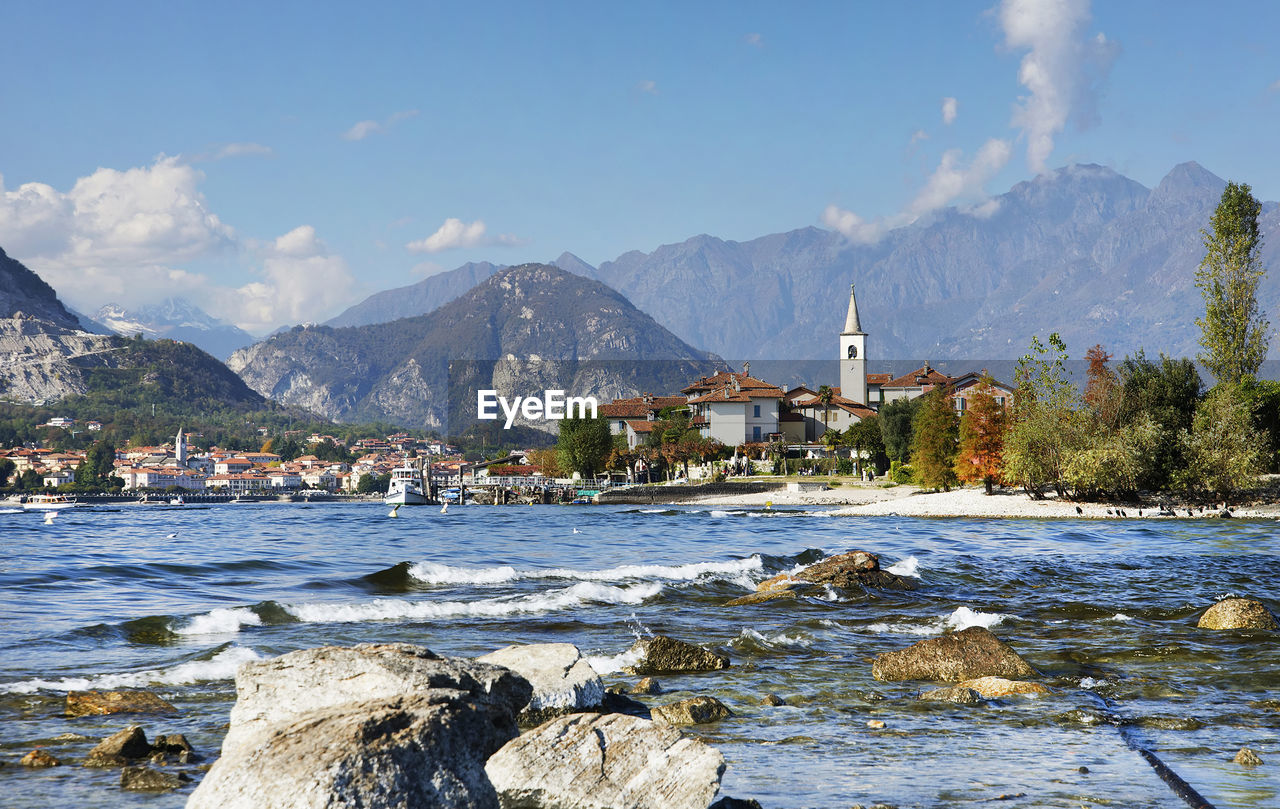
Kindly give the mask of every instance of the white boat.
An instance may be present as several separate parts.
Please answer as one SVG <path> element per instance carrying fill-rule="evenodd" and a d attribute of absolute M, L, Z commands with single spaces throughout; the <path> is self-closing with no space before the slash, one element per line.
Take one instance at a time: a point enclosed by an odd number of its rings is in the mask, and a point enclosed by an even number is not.
<path fill-rule="evenodd" d="M 28 496 L 22 505 L 25 510 L 39 510 L 44 511 L 64 509 L 75 506 L 76 502 L 73 498 L 63 495 L 36 494 Z"/>
<path fill-rule="evenodd" d="M 426 490 L 422 468 L 414 465 L 407 460 L 402 466 L 392 470 L 388 491 L 384 498 L 384 504 L 396 506 L 405 505 L 425 505 L 430 503 L 430 499 Z"/>

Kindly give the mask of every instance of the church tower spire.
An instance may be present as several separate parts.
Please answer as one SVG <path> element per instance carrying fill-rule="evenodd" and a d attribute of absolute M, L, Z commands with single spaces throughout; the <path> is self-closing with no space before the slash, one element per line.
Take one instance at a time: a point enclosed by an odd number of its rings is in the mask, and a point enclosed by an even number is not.
<path fill-rule="evenodd" d="M 866 334 L 862 329 L 853 285 L 851 285 L 848 309 L 844 328 L 839 338 L 840 350 L 840 377 L 841 397 L 867 405 L 866 361 Z"/>

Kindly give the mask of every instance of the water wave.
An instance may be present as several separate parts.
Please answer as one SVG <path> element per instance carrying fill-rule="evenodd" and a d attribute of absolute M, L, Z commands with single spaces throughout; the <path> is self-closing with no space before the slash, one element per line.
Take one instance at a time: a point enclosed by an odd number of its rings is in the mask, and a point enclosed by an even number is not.
<path fill-rule="evenodd" d="M 584 656 L 588 663 L 599 675 L 603 676 L 621 671 L 625 667 L 631 666 L 639 662 L 643 655 L 643 651 L 633 647 L 615 655 Z"/>
<path fill-rule="evenodd" d="M 762 570 L 764 565 L 760 556 L 755 555 L 743 559 L 720 562 L 702 562 L 677 565 L 626 565 L 600 570 L 582 570 L 570 568 L 552 568 L 519 571 L 510 566 L 483 568 L 459 567 L 424 561 L 408 568 L 408 574 L 420 582 L 430 584 L 498 584 L 521 580 L 563 579 L 580 581 L 607 582 L 634 579 L 653 581 L 690 581 L 707 578 L 725 579 L 735 581 L 743 574 Z"/>
<path fill-rule="evenodd" d="M 800 633 L 779 632 L 770 636 L 750 628 L 743 628 L 737 637 L 729 643 L 735 647 L 775 649 L 779 648 L 800 649 L 807 649 L 812 647 L 815 642 L 813 638 Z"/>
<path fill-rule="evenodd" d="M 665 586 L 658 581 L 623 587 L 605 585 L 593 582 L 581 582 L 567 588 L 514 597 L 503 597 L 470 601 L 411 601 L 396 599 L 385 599 L 359 603 L 317 603 L 281 605 L 283 609 L 299 621 L 310 623 L 355 623 L 397 620 L 427 620 L 464 617 L 486 618 L 557 611 L 593 604 L 639 604 L 658 594 Z"/>
<path fill-rule="evenodd" d="M 94 689 L 140 688 L 158 685 L 179 685 L 232 679 L 239 666 L 246 662 L 263 659 L 262 655 L 248 647 L 230 646 L 207 659 L 187 661 L 168 668 L 135 672 L 97 675 L 86 677 L 69 677 L 56 680 L 36 679 L 0 684 L 0 693 L 28 694 L 40 691 L 80 691 Z"/>
<path fill-rule="evenodd" d="M 948 631 L 958 631 L 976 626 L 988 629 L 1000 624 L 1012 616 L 998 613 L 985 613 L 973 610 L 966 606 L 960 606 L 951 613 L 940 616 L 935 620 L 924 623 L 877 623 L 866 626 L 867 630 L 881 634 L 938 635 Z"/>
<path fill-rule="evenodd" d="M 921 578 L 918 572 L 919 564 L 918 559 L 914 556 L 910 556 L 905 559 L 899 561 L 884 570 L 888 572 L 899 576 L 915 578 Z"/>
<path fill-rule="evenodd" d="M 173 632 L 180 635 L 216 635 L 237 633 L 245 626 L 260 626 L 263 622 L 260 615 L 248 608 L 217 608 L 207 613 L 193 617 L 186 625 L 172 628 Z"/>

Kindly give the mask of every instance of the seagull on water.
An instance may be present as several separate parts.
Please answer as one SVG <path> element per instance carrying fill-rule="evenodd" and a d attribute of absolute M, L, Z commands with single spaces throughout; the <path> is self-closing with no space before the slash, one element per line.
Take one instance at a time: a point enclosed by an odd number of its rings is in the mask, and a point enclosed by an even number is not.
<path fill-rule="evenodd" d="M 573 534 L 577 534 L 581 533 L 577 528 L 573 528 L 572 531 Z"/>
<path fill-rule="evenodd" d="M 172 539 L 177 537 L 177 533 L 171 533 L 166 536 L 167 539 Z"/>
<path fill-rule="evenodd" d="M 400 504 L 396 504 L 390 512 L 387 516 L 393 518 L 398 517 L 398 509 L 400 506 Z"/>
<path fill-rule="evenodd" d="M 49 525 L 53 524 L 54 520 L 57 515 L 57 511 L 46 511 L 44 517 L 44 524 Z"/>
<path fill-rule="evenodd" d="M 447 511 L 448 503 L 446 502 L 442 504 L 441 512 L 442 514 L 447 513 Z"/>

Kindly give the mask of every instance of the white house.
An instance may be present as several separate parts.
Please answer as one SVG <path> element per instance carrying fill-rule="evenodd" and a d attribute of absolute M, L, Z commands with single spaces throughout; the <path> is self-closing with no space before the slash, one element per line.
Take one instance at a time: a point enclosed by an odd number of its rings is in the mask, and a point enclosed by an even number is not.
<path fill-rule="evenodd" d="M 779 411 L 784 394 L 781 388 L 752 377 L 745 370 L 741 373 L 722 372 L 710 377 L 703 377 L 682 391 L 687 397 L 693 416 L 692 421 L 698 428 L 702 436 L 716 440 L 728 446 L 736 446 L 743 443 L 768 441 L 770 436 L 780 433 Z"/>

